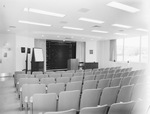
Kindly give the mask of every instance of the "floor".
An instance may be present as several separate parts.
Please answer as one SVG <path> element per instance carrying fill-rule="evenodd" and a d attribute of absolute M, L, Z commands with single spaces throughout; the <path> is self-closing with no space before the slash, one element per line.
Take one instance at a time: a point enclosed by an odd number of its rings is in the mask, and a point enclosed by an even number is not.
<path fill-rule="evenodd" d="M 11 76 L 6 76 L 4 77 L 0 77 L 0 114 L 25 114 L 25 111 L 21 111 L 19 107 L 20 107 L 20 103 L 18 98 L 17 95 L 16 90 L 14 86 L 14 80 L 12 76 L 10 77 Z"/>

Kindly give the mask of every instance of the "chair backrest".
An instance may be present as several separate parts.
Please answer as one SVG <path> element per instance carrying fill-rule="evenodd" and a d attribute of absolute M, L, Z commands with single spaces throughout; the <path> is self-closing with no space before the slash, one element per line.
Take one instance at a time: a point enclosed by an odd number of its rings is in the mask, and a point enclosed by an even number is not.
<path fill-rule="evenodd" d="M 133 85 L 125 85 L 127 86 L 122 86 L 118 94 L 117 101 L 118 102 L 128 102 L 132 99 L 131 98 L 133 87 Z"/>
<path fill-rule="evenodd" d="M 148 101 L 140 100 L 142 101 L 137 101 L 134 106 L 131 112 L 131 114 L 146 114 L 150 114 L 150 113 L 148 113 L 148 111 L 150 107 L 150 105 Z"/>
<path fill-rule="evenodd" d="M 41 71 L 33 71 L 32 74 L 36 76 L 38 74 L 43 74 L 43 72 Z"/>
<path fill-rule="evenodd" d="M 84 77 L 84 81 L 90 80 L 94 80 L 95 79 L 95 75 L 89 75 Z"/>
<path fill-rule="evenodd" d="M 108 106 L 106 105 L 101 105 L 103 106 L 90 107 L 86 107 L 81 109 L 79 114 L 107 114 Z"/>
<path fill-rule="evenodd" d="M 136 84 L 138 80 L 138 78 L 141 76 L 135 76 L 131 78 L 130 83 L 131 84 Z"/>
<path fill-rule="evenodd" d="M 106 75 L 104 74 L 100 74 L 95 76 L 95 80 L 100 81 L 98 80 L 105 79 Z"/>
<path fill-rule="evenodd" d="M 132 77 L 124 77 L 121 82 L 121 86 L 129 85 L 130 81 Z"/>
<path fill-rule="evenodd" d="M 37 78 L 20 78 L 19 81 L 18 91 L 22 86 L 24 84 L 39 84 L 39 79 Z"/>
<path fill-rule="evenodd" d="M 87 89 L 83 91 L 81 96 L 80 105 L 80 109 L 81 109 L 85 107 L 95 107 L 99 104 L 100 96 L 102 92 L 102 90 L 100 89 Z"/>
<path fill-rule="evenodd" d="M 39 79 L 37 78 L 28 78 L 27 80 L 27 84 L 39 84 Z"/>
<path fill-rule="evenodd" d="M 113 78 L 114 74 L 113 73 L 109 73 L 106 75 L 106 79 L 111 78 L 109 79 Z"/>
<path fill-rule="evenodd" d="M 134 76 L 135 71 L 130 71 L 128 75 L 128 76 L 132 76 L 130 77 Z"/>
<path fill-rule="evenodd" d="M 60 77 L 56 78 L 56 83 L 65 83 L 65 84 L 69 82 L 70 82 L 70 77 Z"/>
<path fill-rule="evenodd" d="M 66 87 L 66 91 L 79 90 L 81 91 L 82 87 L 82 81 L 78 81 L 76 82 L 71 82 L 67 83 Z"/>
<path fill-rule="evenodd" d="M 116 70 L 114 69 L 112 70 L 110 70 L 109 73 L 114 74 Z"/>
<path fill-rule="evenodd" d="M 39 114 L 39 112 L 43 112 L 41 113 L 52 111 L 56 111 L 57 103 L 57 95 L 54 93 L 50 93 L 46 94 L 34 94 L 33 97 L 33 104 L 32 111 L 33 113 L 31 114 Z"/>
<path fill-rule="evenodd" d="M 82 88 L 82 90 L 89 89 L 96 89 L 97 87 L 97 80 L 87 80 L 89 81 L 84 81 Z"/>
<path fill-rule="evenodd" d="M 62 77 L 70 77 L 70 79 L 73 75 L 73 73 L 69 72 L 64 72 L 66 73 L 62 73 Z"/>
<path fill-rule="evenodd" d="M 107 75 L 109 71 L 110 70 L 105 70 L 100 73 L 102 74 L 106 74 Z"/>
<path fill-rule="evenodd" d="M 47 85 L 51 83 L 55 83 L 55 78 L 41 78 L 40 84 L 41 83 L 42 84 L 46 84 Z"/>
<path fill-rule="evenodd" d="M 82 76 L 83 77 L 84 76 L 84 72 L 75 72 L 73 76 Z"/>
<path fill-rule="evenodd" d="M 65 91 L 65 84 L 63 83 L 55 83 L 51 84 L 48 84 L 47 93 L 56 93 L 58 96 L 60 92 Z"/>
<path fill-rule="evenodd" d="M 82 81 L 83 81 L 83 77 L 81 76 L 74 76 L 71 78 L 71 82 Z"/>
<path fill-rule="evenodd" d="M 146 85 L 144 84 L 135 84 L 133 90 L 131 98 L 131 100 L 135 100 L 135 101 L 139 99 L 144 99 L 145 96 L 147 92 Z"/>
<path fill-rule="evenodd" d="M 115 73 L 113 77 L 113 78 L 117 78 L 121 77 L 122 73 Z"/>
<path fill-rule="evenodd" d="M 111 105 L 109 110 L 108 113 L 109 114 L 130 114 L 135 103 L 136 102 L 131 101 L 131 102 L 117 103 L 115 103 Z"/>
<path fill-rule="evenodd" d="M 116 87 L 108 87 L 104 88 L 102 93 L 100 101 L 100 105 L 106 105 L 107 104 L 109 106 L 116 102 L 118 93 L 119 91 L 119 87 L 115 86 Z"/>
<path fill-rule="evenodd" d="M 105 89 L 103 88 L 108 87 L 109 87 L 111 80 L 112 79 L 102 79 L 100 80 L 99 80 L 97 88 Z"/>
<path fill-rule="evenodd" d="M 36 74 L 36 76 L 34 76 L 40 80 L 42 78 L 48 78 L 48 74 Z"/>
<path fill-rule="evenodd" d="M 80 91 L 79 90 L 75 90 L 73 91 L 68 91 L 60 92 L 59 96 L 58 105 L 58 111 L 63 111 L 67 110 L 74 109 L 78 110 L 79 108 L 79 103 L 80 95 Z"/>
<path fill-rule="evenodd" d="M 127 77 L 129 73 L 130 72 L 126 72 L 122 73 L 121 77 Z"/>
<path fill-rule="evenodd" d="M 122 78 L 114 78 L 111 80 L 110 87 L 119 86 L 120 86 Z"/>
<path fill-rule="evenodd" d="M 71 110 L 62 111 L 52 112 L 47 112 L 43 114 L 76 114 L 77 111 L 74 109 L 69 109 Z"/>
<path fill-rule="evenodd" d="M 51 77 L 56 78 L 61 77 L 61 73 L 53 73 L 49 75 L 50 79 Z"/>
<path fill-rule="evenodd" d="M 87 71 L 89 72 L 85 72 L 84 75 L 84 76 L 93 75 L 93 72 L 91 71 Z"/>
<path fill-rule="evenodd" d="M 27 96 L 29 100 L 30 98 L 30 97 L 37 93 L 46 93 L 46 88 L 45 84 L 23 84 L 22 88 L 21 101 L 21 102 L 24 108 L 25 104 L 25 100 L 24 102 L 26 96 Z"/>

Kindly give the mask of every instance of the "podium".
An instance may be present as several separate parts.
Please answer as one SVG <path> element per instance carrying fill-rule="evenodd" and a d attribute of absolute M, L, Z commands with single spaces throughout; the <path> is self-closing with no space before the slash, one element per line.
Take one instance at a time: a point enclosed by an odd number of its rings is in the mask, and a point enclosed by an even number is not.
<path fill-rule="evenodd" d="M 78 70 L 78 63 L 79 65 L 78 59 L 69 59 L 68 62 L 68 70 Z"/>

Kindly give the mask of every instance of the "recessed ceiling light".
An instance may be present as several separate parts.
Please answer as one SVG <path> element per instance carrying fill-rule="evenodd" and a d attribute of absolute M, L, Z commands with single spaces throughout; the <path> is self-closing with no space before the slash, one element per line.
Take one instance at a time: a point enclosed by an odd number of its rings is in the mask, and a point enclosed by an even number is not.
<path fill-rule="evenodd" d="M 108 31 L 101 31 L 97 30 L 93 30 L 90 32 L 95 32 L 104 33 L 108 33 Z"/>
<path fill-rule="evenodd" d="M 93 19 L 85 18 L 79 18 L 79 20 L 84 21 L 95 23 L 99 23 L 100 24 L 105 22 L 102 21 Z"/>
<path fill-rule="evenodd" d="M 126 11 L 132 13 L 138 12 L 140 10 L 138 9 L 133 7 L 120 3 L 114 1 L 107 4 L 107 5 L 111 7 L 115 8 Z"/>
<path fill-rule="evenodd" d="M 149 31 L 146 29 L 139 28 L 135 30 L 147 32 Z"/>
<path fill-rule="evenodd" d="M 78 28 L 65 26 L 62 28 L 67 29 L 79 30 L 85 30 L 82 28 Z"/>
<path fill-rule="evenodd" d="M 24 11 L 29 12 L 42 14 L 47 15 L 58 17 L 64 17 L 66 15 L 63 14 L 55 13 L 41 10 L 37 9 L 29 8 L 24 8 Z"/>
<path fill-rule="evenodd" d="M 111 26 L 114 26 L 124 28 L 131 28 L 131 26 L 124 25 L 120 24 L 114 24 Z"/>
<path fill-rule="evenodd" d="M 115 33 L 113 34 L 120 35 L 126 35 L 128 34 L 120 33 Z"/>
<path fill-rule="evenodd" d="M 50 26 L 52 25 L 40 23 L 27 21 L 19 20 L 19 23 L 31 24 L 35 25 L 46 26 Z"/>

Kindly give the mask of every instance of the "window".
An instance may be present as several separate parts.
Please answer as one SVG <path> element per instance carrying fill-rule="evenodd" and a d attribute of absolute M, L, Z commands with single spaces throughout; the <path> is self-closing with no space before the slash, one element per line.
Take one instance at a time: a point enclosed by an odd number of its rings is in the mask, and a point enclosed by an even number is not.
<path fill-rule="evenodd" d="M 146 62 L 147 64 L 148 60 L 148 36 L 143 36 L 141 39 L 141 62 Z"/>
<path fill-rule="evenodd" d="M 140 37 L 135 37 L 131 38 L 125 38 L 124 45 L 124 61 L 126 61 L 139 62 L 140 50 Z"/>
<path fill-rule="evenodd" d="M 147 63 L 148 61 L 148 36 L 142 36 L 140 37 L 141 36 L 137 37 L 127 38 L 117 39 L 117 61 L 136 62 L 143 62 Z"/>
<path fill-rule="evenodd" d="M 123 61 L 123 39 L 117 39 L 117 61 Z"/>

